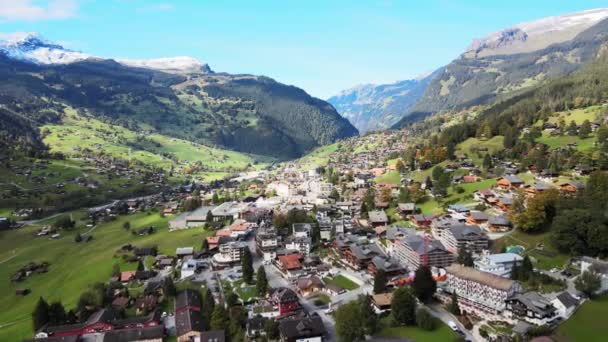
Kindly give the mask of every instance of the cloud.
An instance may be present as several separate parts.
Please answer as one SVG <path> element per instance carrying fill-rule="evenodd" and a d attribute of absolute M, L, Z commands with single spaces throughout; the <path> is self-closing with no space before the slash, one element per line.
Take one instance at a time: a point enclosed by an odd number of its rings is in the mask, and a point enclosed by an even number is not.
<path fill-rule="evenodd" d="M 36 21 L 43 20 L 64 19 L 74 17 L 78 11 L 79 5 L 77 0 L 49 0 L 45 1 L 25 0 L 0 0 L 0 18 L 10 21 L 24 20 L 25 21 Z"/>

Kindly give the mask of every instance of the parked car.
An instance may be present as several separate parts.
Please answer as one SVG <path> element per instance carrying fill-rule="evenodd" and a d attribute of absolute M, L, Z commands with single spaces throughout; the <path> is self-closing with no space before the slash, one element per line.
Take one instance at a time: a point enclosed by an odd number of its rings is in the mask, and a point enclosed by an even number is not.
<path fill-rule="evenodd" d="M 453 331 L 459 331 L 459 329 L 455 322 L 454 321 L 450 321 L 449 320 L 448 325 Z"/>

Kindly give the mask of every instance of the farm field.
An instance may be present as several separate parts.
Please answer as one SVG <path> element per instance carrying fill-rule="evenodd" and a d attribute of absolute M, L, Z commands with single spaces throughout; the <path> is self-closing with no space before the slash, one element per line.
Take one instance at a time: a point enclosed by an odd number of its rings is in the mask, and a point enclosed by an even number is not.
<path fill-rule="evenodd" d="M 90 285 L 96 282 L 105 282 L 110 276 L 113 265 L 118 262 L 122 270 L 131 270 L 136 268 L 136 263 L 126 265 L 121 259 L 114 256 L 116 250 L 126 243 L 130 243 L 137 247 L 157 245 L 160 253 L 174 253 L 176 247 L 185 246 L 199 247 L 202 240 L 211 233 L 197 228 L 168 233 L 168 218 L 161 218 L 159 214 L 152 212 L 122 216 L 114 221 L 98 225 L 91 233 L 93 240 L 87 243 L 75 243 L 74 238 L 77 233 L 83 233 L 88 229 L 83 227 L 83 221 L 77 221 L 77 229 L 61 232 L 62 238 L 52 240 L 47 237 L 34 237 L 40 226 L 33 226 L 14 231 L 0 232 L 0 280 L 0 293 L 4 293 L 0 300 L 0 307 L 5 308 L 0 314 L 0 341 L 17 341 L 32 337 L 31 312 L 38 298 L 42 296 L 49 302 L 61 300 L 67 309 L 74 307 L 81 293 Z M 48 273 L 32 275 L 20 283 L 11 283 L 10 279 L 15 271 L 29 262 L 41 262 L 45 261 L 50 264 Z M 145 236 L 136 236 L 125 230 L 122 225 L 128 221 L 133 230 L 154 225 L 158 232 Z M 29 288 L 32 293 L 24 297 L 16 296 L 14 291 L 19 288 Z M 80 218 L 84 211 L 74 212 L 74 219 Z"/>

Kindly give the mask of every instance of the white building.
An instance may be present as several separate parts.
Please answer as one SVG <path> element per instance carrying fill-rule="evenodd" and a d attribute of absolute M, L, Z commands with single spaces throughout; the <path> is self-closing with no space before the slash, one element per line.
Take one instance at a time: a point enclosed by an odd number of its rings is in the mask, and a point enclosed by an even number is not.
<path fill-rule="evenodd" d="M 553 305 L 557 310 L 558 314 L 564 319 L 569 318 L 576 308 L 579 303 L 577 299 L 576 299 L 566 291 L 564 291 L 556 296 L 556 298 L 551 301 Z"/>
<path fill-rule="evenodd" d="M 514 253 L 506 253 L 492 254 L 484 253 L 481 258 L 475 261 L 474 264 L 475 269 L 485 272 L 489 272 L 502 277 L 510 278 L 513 267 L 522 263 L 523 258 L 519 255 Z"/>
<path fill-rule="evenodd" d="M 239 263 L 244 252 L 247 247 L 245 243 L 238 241 L 233 241 L 219 246 L 219 253 L 216 253 L 213 257 L 213 261 L 214 265 L 219 267 L 232 265 Z"/>

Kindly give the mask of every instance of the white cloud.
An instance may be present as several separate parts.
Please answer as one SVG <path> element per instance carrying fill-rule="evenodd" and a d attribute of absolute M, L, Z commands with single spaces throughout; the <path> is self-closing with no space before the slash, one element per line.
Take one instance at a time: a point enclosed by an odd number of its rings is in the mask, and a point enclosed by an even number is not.
<path fill-rule="evenodd" d="M 0 0 L 0 18 L 7 20 L 19 20 L 32 21 L 58 19 L 64 19 L 74 17 L 77 13 L 79 6 L 77 0 L 49 0 L 45 1 L 25 0 Z"/>

